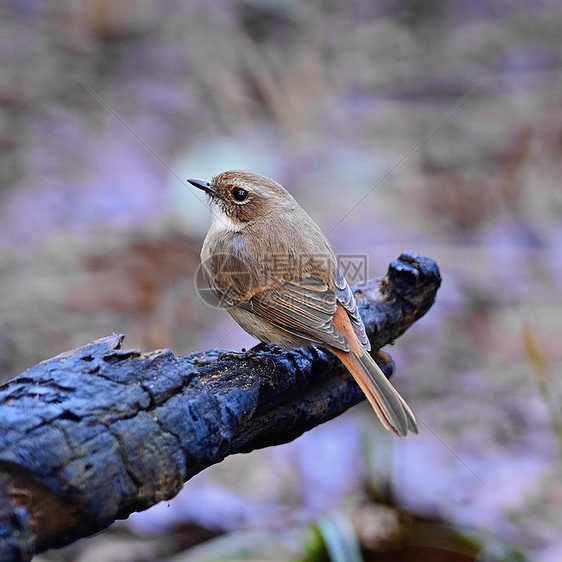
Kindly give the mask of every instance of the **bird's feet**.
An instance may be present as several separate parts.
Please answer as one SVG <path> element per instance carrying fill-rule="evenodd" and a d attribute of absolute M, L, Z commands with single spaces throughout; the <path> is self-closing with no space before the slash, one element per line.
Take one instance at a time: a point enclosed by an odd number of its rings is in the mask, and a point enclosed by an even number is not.
<path fill-rule="evenodd" d="M 221 354 L 220 358 L 234 358 L 238 360 L 246 360 L 255 361 L 269 367 L 274 366 L 275 368 L 275 361 L 270 357 L 263 357 L 258 354 L 265 349 L 269 345 L 263 342 L 260 342 L 248 350 L 243 349 L 240 351 L 229 351 Z"/>

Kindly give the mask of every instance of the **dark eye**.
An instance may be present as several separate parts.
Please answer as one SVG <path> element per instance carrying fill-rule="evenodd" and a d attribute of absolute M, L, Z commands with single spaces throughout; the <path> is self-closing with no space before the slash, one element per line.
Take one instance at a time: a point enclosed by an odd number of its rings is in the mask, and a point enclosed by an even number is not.
<path fill-rule="evenodd" d="M 246 199 L 248 195 L 248 191 L 242 188 L 234 188 L 231 193 L 234 200 L 238 202 L 242 202 Z"/>

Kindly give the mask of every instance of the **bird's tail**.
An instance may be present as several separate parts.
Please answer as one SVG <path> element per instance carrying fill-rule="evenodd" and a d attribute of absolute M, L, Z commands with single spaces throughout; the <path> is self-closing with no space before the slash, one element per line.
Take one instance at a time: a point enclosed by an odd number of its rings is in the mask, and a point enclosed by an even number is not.
<path fill-rule="evenodd" d="M 353 351 L 347 352 L 332 348 L 333 352 L 337 355 L 351 373 L 361 388 L 383 425 L 398 435 L 404 437 L 410 432 L 417 434 L 418 430 L 416 419 L 413 413 L 405 401 L 390 383 L 380 368 L 366 350 L 359 353 Z"/>

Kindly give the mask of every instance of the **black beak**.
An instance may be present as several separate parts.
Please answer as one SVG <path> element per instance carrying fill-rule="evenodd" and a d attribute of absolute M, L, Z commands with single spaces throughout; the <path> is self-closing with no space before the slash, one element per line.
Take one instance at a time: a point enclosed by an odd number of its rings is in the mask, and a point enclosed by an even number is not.
<path fill-rule="evenodd" d="M 207 193 L 208 195 L 215 196 L 216 194 L 215 190 L 213 189 L 208 181 L 196 179 L 187 179 L 188 182 Z"/>

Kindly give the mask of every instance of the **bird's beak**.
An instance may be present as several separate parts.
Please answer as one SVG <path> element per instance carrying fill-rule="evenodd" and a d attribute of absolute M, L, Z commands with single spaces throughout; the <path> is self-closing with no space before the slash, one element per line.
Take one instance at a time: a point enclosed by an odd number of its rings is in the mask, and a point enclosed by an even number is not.
<path fill-rule="evenodd" d="M 211 196 L 216 196 L 216 191 L 213 189 L 208 181 L 196 179 L 188 179 L 186 180 L 194 186 L 202 190 Z"/>

